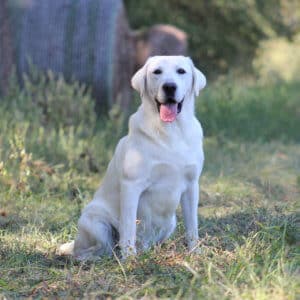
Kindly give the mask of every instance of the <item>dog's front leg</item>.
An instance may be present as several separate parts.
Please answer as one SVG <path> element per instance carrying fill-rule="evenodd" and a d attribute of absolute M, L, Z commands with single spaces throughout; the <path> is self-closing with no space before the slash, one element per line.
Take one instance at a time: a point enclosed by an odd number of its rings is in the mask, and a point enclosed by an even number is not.
<path fill-rule="evenodd" d="M 188 188 L 182 196 L 181 200 L 181 204 L 184 222 L 186 233 L 186 237 L 187 245 L 189 250 L 193 250 L 196 246 L 199 238 L 198 231 L 198 213 L 199 191 L 199 186 L 196 180 L 189 184 Z"/>
<path fill-rule="evenodd" d="M 130 181 L 125 181 L 121 183 L 120 208 L 120 221 L 119 228 L 120 240 L 119 242 L 121 249 L 122 258 L 125 259 L 129 256 L 134 256 L 136 253 L 136 248 L 135 244 L 136 240 L 136 225 L 137 211 L 139 199 L 141 191 L 135 183 Z"/>

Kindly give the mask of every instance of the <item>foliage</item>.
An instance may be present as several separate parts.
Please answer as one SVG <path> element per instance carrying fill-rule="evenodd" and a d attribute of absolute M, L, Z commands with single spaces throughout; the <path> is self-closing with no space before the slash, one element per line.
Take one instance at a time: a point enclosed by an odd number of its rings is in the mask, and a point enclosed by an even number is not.
<path fill-rule="evenodd" d="M 197 109 L 197 114 L 205 130 L 207 136 L 216 136 L 234 139 L 255 140 L 259 139 L 265 141 L 277 139 L 300 141 L 299 129 L 300 127 L 300 111 L 299 82 L 289 83 L 277 82 L 272 85 L 246 85 L 241 83 L 237 84 L 230 78 L 226 77 L 225 83 L 216 83 L 206 88 L 198 101 Z"/>
<path fill-rule="evenodd" d="M 125 0 L 127 10 L 132 27 L 138 29 L 158 23 L 169 23 L 185 30 L 189 36 L 191 54 L 197 65 L 203 69 L 205 73 L 211 76 L 222 73 L 227 72 L 235 67 L 242 67 L 247 70 L 251 67 L 251 63 L 259 43 L 262 39 L 273 38 L 277 36 L 285 36 L 291 39 L 300 29 L 300 7 L 299 1 L 295 0 L 288 1 L 282 0 L 273 0 L 269 1 L 257 0 L 246 0 L 226 1 L 214 0 L 210 1 L 170 0 L 163 1 L 157 0 L 137 1 L 139 0 Z"/>
<path fill-rule="evenodd" d="M 48 71 L 46 75 L 32 67 L 29 75 L 23 75 L 23 88 L 21 89 L 17 81 L 15 73 L 13 73 L 7 95 L 1 105 L 8 105 L 11 112 L 13 110 L 18 120 L 26 119 L 26 120 L 40 123 L 47 128 L 49 126 L 57 129 L 61 127 L 65 128 L 74 126 L 77 127 L 83 124 L 88 127 L 94 127 L 96 116 L 94 110 L 94 104 L 91 100 L 90 93 L 85 86 L 75 81 L 68 85 L 62 76 L 56 78 L 52 71 Z M 37 118 L 35 121 L 31 118 Z"/>
<path fill-rule="evenodd" d="M 290 41 L 285 38 L 276 38 L 261 42 L 259 48 L 258 48 L 256 57 L 253 62 L 255 70 L 260 80 L 264 82 L 271 82 L 275 83 L 283 80 L 289 82 L 298 80 L 300 82 L 300 33 L 295 38 L 293 42 Z"/>
<path fill-rule="evenodd" d="M 263 94 L 268 108 L 263 110 L 269 119 L 270 124 L 277 124 L 275 109 L 283 111 L 284 120 L 293 113 L 283 108 L 294 105 L 296 85 L 288 84 L 266 87 L 265 93 L 261 87 L 244 88 L 221 84 L 203 94 L 197 103 L 197 110 L 210 137 L 205 139 L 206 164 L 202 178 L 199 210 L 200 254 L 188 253 L 184 245 L 183 228 L 180 211 L 178 215 L 179 224 L 176 234 L 163 246 L 154 248 L 127 262 L 121 262 L 114 257 L 107 257 L 92 263 L 79 263 L 70 258 L 59 257 L 55 254 L 58 244 L 72 240 L 76 233 L 76 224 L 81 210 L 91 198 L 107 166 L 119 137 L 124 134 L 123 118 L 116 106 L 109 115 L 97 120 L 91 115 L 90 106 L 93 100 L 88 93 L 84 93 L 76 83 L 69 84 L 59 79 L 49 77 L 43 82 L 28 78 L 24 90 L 19 90 L 17 82 L 12 80 L 7 98 L 1 99 L 0 118 L 0 297 L 11 298 L 91 298 L 122 297 L 126 299 L 143 298 L 252 299 L 295 299 L 299 283 L 299 242 L 297 206 L 300 199 L 299 181 L 300 167 L 300 149 L 292 129 L 282 123 L 286 131 L 284 137 L 289 143 L 278 141 L 265 142 L 276 135 L 269 135 L 271 127 L 261 128 L 263 135 L 251 134 L 251 122 L 245 122 L 243 130 L 234 130 L 232 123 L 241 127 L 241 118 L 238 114 L 249 112 L 248 118 L 257 121 L 261 117 L 257 115 L 262 103 L 252 99 L 256 93 Z M 50 110 L 42 110 L 44 98 L 49 100 L 53 105 Z M 274 94 L 286 102 L 284 107 L 275 105 Z M 228 94 L 232 96 L 228 104 L 222 100 Z M 252 102 L 258 105 L 257 109 L 248 110 Z M 274 113 L 268 113 L 272 105 Z M 79 97 L 86 97 L 81 103 Z M 226 117 L 226 110 L 231 113 Z M 62 105 L 66 111 L 61 112 Z"/>
<path fill-rule="evenodd" d="M 46 176 L 48 172 L 55 173 L 55 168 L 65 168 L 71 171 L 74 167 L 81 172 L 97 172 L 100 167 L 106 166 L 112 150 L 107 152 L 107 147 L 114 145 L 123 132 L 123 117 L 119 112 L 118 107 L 113 107 L 107 116 L 103 116 L 97 120 L 94 111 L 94 101 L 91 97 L 89 92 L 77 82 L 67 83 L 61 78 L 54 78 L 50 72 L 47 76 L 42 74 L 24 78 L 24 88 L 20 89 L 16 78 L 12 77 L 7 96 L 1 99 L 0 114 L 0 127 L 5 135 L 0 136 L 0 160 L 5 161 L 4 167 L 14 171 L 5 173 L 4 181 L 13 182 L 13 186 L 26 186 L 30 190 L 34 189 L 34 185 L 38 185 L 45 175 L 48 179 L 53 177 Z M 35 153 L 38 160 L 34 160 L 31 153 Z M 46 164 L 45 159 L 52 163 L 50 167 Z M 32 182 L 32 185 L 26 185 L 25 182 Z M 54 184 L 47 182 L 50 186 Z"/>

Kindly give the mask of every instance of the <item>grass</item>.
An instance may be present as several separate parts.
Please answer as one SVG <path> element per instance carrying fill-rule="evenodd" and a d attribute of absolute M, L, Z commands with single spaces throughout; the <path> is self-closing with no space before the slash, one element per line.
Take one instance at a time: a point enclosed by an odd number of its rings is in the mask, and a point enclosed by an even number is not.
<path fill-rule="evenodd" d="M 206 161 L 201 183 L 199 214 L 199 226 L 201 254 L 188 253 L 184 245 L 182 218 L 178 210 L 178 228 L 172 239 L 160 247 L 154 248 L 129 261 L 122 263 L 115 257 L 111 258 L 106 257 L 94 263 L 79 263 L 69 258 L 56 256 L 57 244 L 72 240 L 76 233 L 76 224 L 82 208 L 91 198 L 100 181 L 118 139 L 126 130 L 122 116 L 116 108 L 100 120 L 96 120 L 90 107 L 89 94 L 75 84 L 58 83 L 53 78 L 49 81 L 29 82 L 23 91 L 12 84 L 9 95 L 1 99 L 0 118 L 0 297 L 13 298 L 29 297 L 38 298 L 119 298 L 126 299 L 139 298 L 252 299 L 296 299 L 300 287 L 299 274 L 299 239 L 300 161 L 299 137 L 290 123 L 298 124 L 296 95 L 299 91 L 296 86 L 283 84 L 278 86 L 241 88 L 233 87 L 232 94 L 228 94 L 228 88 L 224 85 L 208 90 L 197 103 L 197 112 L 205 127 L 207 134 L 205 142 Z M 256 125 L 266 115 L 269 121 L 265 126 Z M 49 102 L 58 109 L 50 112 L 47 106 Z M 252 102 L 257 90 L 261 100 Z M 272 128 L 280 128 L 280 134 L 274 135 Z M 282 123 L 275 118 L 280 112 Z M 62 100 L 65 110 L 60 110 Z M 83 97 L 83 105 L 78 105 Z"/>

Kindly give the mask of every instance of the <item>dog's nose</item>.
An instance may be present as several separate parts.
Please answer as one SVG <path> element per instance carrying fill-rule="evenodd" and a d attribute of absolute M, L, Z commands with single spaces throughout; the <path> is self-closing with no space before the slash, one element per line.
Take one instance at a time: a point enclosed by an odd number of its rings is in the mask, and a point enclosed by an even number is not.
<path fill-rule="evenodd" d="M 170 97 L 173 97 L 177 88 L 177 85 L 174 83 L 167 83 L 163 84 L 163 87 L 162 87 L 166 95 Z"/>

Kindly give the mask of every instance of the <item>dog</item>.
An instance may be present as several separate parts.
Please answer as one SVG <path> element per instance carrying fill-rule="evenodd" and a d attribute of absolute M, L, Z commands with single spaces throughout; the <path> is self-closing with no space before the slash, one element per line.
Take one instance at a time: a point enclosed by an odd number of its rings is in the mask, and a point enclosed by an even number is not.
<path fill-rule="evenodd" d="M 155 56 L 149 58 L 141 69 L 136 72 L 131 81 L 132 87 L 139 92 L 142 103 L 136 112 L 130 117 L 128 134 L 119 141 L 102 183 L 91 202 L 84 209 L 78 223 L 78 232 L 75 242 L 63 245 L 60 250 L 60 254 L 72 253 L 79 260 L 87 260 L 107 254 L 111 255 L 114 248 L 118 244 L 123 259 L 145 250 L 153 245 L 163 243 L 173 232 L 176 226 L 176 209 L 181 205 L 185 228 L 185 236 L 188 249 L 192 250 L 197 247 L 198 237 L 198 218 L 197 213 L 199 197 L 199 178 L 203 168 L 204 156 L 202 144 L 203 136 L 202 128 L 194 113 L 194 99 L 206 85 L 206 79 L 202 72 L 197 69 L 190 58 L 182 56 Z"/>

